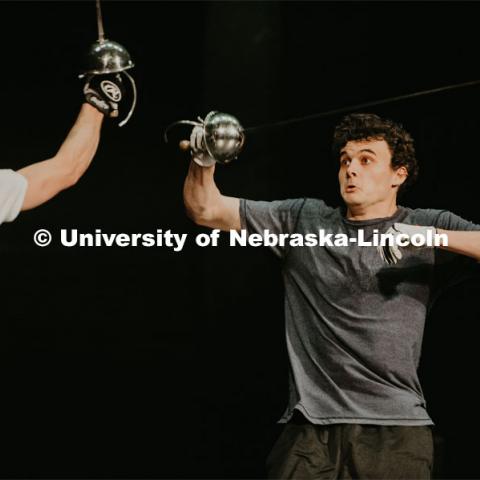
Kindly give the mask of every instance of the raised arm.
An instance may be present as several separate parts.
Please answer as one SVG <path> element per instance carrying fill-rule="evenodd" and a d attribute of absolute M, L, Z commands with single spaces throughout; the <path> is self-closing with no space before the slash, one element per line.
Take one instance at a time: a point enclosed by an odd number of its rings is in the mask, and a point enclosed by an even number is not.
<path fill-rule="evenodd" d="M 187 215 L 196 223 L 200 225 L 212 228 L 216 228 L 227 231 L 241 229 L 239 207 L 239 198 L 223 196 L 215 184 L 214 177 L 215 164 L 206 168 L 196 164 L 192 159 L 184 185 L 183 194 Z"/>
<path fill-rule="evenodd" d="M 90 105 L 85 103 L 82 107 L 77 120 L 55 156 L 47 160 L 32 164 L 17 171 L 27 179 L 28 185 L 21 211 L 34 208 L 46 202 L 63 190 L 74 185 L 83 174 L 91 163 L 99 142 L 101 125 L 104 115 Z"/>

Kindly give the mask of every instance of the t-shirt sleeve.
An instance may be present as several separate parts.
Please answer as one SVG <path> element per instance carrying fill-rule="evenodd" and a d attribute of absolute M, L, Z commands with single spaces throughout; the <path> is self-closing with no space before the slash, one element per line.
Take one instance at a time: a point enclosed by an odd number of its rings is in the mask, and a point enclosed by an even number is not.
<path fill-rule="evenodd" d="M 255 233 L 264 234 L 266 230 L 276 235 L 295 233 L 296 227 L 301 210 L 305 202 L 304 198 L 299 199 L 292 199 L 273 201 L 256 201 L 240 199 L 240 212 L 241 228 L 246 230 L 248 235 Z M 275 254 L 281 257 L 285 256 L 287 247 L 276 246 L 271 247 Z"/>
<path fill-rule="evenodd" d="M 441 229 L 453 231 L 480 231 L 480 226 L 453 213 L 445 210 L 430 210 L 432 222 L 428 224 Z M 439 264 L 448 263 L 454 260 L 458 257 L 463 257 L 463 263 L 475 263 L 474 259 L 450 252 L 443 249 L 436 249 L 436 263 Z"/>
<path fill-rule="evenodd" d="M 22 175 L 12 170 L 4 169 L 0 169 L 0 223 L 9 222 L 13 221 L 18 215 L 22 207 L 28 184 L 26 178 Z"/>
<path fill-rule="evenodd" d="M 479 275 L 480 275 L 480 264 L 473 258 L 447 251 L 436 247 L 435 252 L 435 265 L 434 286 L 432 302 L 447 289 Z M 430 225 L 441 229 L 455 231 L 480 231 L 480 226 L 453 213 L 445 210 L 422 210 L 417 222 L 423 225 Z"/>
<path fill-rule="evenodd" d="M 471 231 L 480 230 L 480 225 L 476 224 L 461 217 L 447 210 L 427 209 L 417 209 L 415 212 L 415 223 L 419 225 L 430 226 L 434 226 L 438 228 L 446 230 L 467 231 Z"/>
<path fill-rule="evenodd" d="M 448 211 L 440 211 L 437 216 L 434 225 L 435 227 L 446 230 L 459 231 L 480 231 L 480 225 L 474 223 L 470 221 L 464 219 L 459 216 Z"/>

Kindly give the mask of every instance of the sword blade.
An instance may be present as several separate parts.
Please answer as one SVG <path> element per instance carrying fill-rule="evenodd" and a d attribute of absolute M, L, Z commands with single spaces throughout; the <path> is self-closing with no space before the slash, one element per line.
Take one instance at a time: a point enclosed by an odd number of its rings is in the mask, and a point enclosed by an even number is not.
<path fill-rule="evenodd" d="M 368 102 L 343 107 L 336 109 L 300 117 L 293 118 L 281 121 L 245 128 L 244 131 L 250 133 L 265 129 L 276 128 L 303 122 L 354 111 L 380 105 L 411 99 L 418 97 L 435 94 L 451 90 L 459 89 L 478 85 L 480 84 L 480 80 L 476 80 L 417 92 Z"/>
<path fill-rule="evenodd" d="M 104 40 L 104 32 L 102 16 L 100 1 L 101 0 L 96 0 L 97 23 L 98 31 L 98 40 L 101 42 L 105 41 Z"/>

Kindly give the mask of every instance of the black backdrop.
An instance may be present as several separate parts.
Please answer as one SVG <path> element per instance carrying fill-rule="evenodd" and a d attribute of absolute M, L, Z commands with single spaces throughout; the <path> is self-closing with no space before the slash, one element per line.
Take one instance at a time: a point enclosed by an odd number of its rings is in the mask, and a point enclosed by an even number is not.
<path fill-rule="evenodd" d="M 265 249 L 227 247 L 224 237 L 218 248 L 199 248 L 191 241 L 202 229 L 192 224 L 184 214 L 181 192 L 188 161 L 174 146 L 185 130 L 174 131 L 174 145 L 165 145 L 160 135 L 171 121 L 203 115 L 213 109 L 234 113 L 247 127 L 338 107 L 479 78 L 478 3 L 254 2 L 103 2 L 106 36 L 126 45 L 137 65 L 132 72 L 139 85 L 139 103 L 133 119 L 123 130 L 106 123 L 95 161 L 78 184 L 46 204 L 0 227 L 2 315 L 0 324 L 1 434 L 6 445 L 1 451 L 1 477 L 94 477 L 259 478 L 264 475 L 263 462 L 281 428 L 276 423 L 286 404 L 286 355 L 284 342 L 282 287 L 277 260 Z M 81 102 L 81 82 L 77 79 L 82 53 L 96 37 L 94 1 L 90 2 L 0 2 L 2 168 L 18 168 L 53 155 L 70 128 Z M 431 415 L 436 423 L 438 477 L 480 478 L 474 434 L 480 426 L 477 413 L 478 330 L 480 282 L 477 276 L 441 297 L 428 319 L 420 372 Z M 409 207 L 445 208 L 479 224 L 479 87 L 473 87 L 370 109 L 402 122 L 414 136 L 421 165 L 421 178 L 401 203 Z M 239 160 L 217 170 L 217 181 L 224 193 L 254 199 L 316 196 L 338 206 L 336 171 L 328 153 L 336 116 L 251 134 Z M 178 254 L 167 248 L 65 248 L 57 240 L 61 228 L 75 228 L 82 232 L 153 232 L 158 229 L 190 234 L 186 248 Z M 35 246 L 31 237 L 38 228 L 51 229 L 55 241 L 44 249 Z"/>

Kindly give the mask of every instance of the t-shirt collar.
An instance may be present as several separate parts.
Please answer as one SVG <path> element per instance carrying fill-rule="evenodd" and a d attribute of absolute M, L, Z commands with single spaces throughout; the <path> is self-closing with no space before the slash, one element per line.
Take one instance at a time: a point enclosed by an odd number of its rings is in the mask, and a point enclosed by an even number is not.
<path fill-rule="evenodd" d="M 401 215 L 405 211 L 404 207 L 397 205 L 397 209 L 393 215 L 388 217 L 383 217 L 364 220 L 350 220 L 346 218 L 346 206 L 341 207 L 341 211 L 342 219 L 344 223 L 352 226 L 365 226 L 377 224 L 386 222 L 390 222 L 394 223 Z"/>

